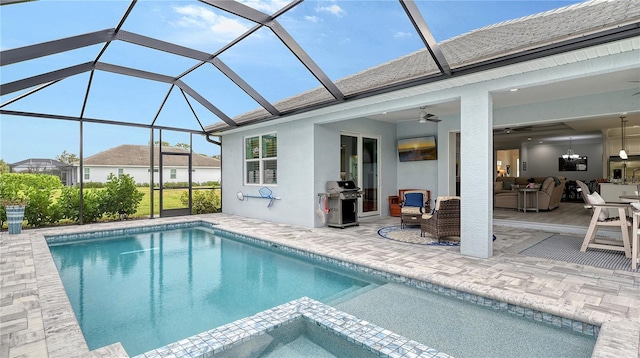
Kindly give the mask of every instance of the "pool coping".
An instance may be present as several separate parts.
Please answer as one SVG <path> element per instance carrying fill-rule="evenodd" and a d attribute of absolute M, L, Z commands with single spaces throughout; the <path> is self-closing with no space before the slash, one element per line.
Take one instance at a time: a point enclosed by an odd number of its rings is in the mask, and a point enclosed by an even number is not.
<path fill-rule="evenodd" d="M 420 279 L 412 278 L 399 274 L 368 267 L 344 260 L 333 258 L 326 254 L 322 255 L 299 249 L 278 243 L 277 246 L 308 255 L 315 255 L 321 259 L 334 260 L 343 265 L 355 265 L 363 268 L 364 272 L 378 271 L 391 276 L 399 282 L 406 283 L 422 289 L 429 287 L 439 293 L 452 294 L 456 297 L 467 294 L 471 299 L 480 297 L 481 303 L 494 307 L 505 309 L 509 312 L 528 316 L 529 312 L 540 311 L 542 315 L 542 321 L 559 326 L 573 327 L 572 321 L 576 321 L 575 316 L 577 312 L 573 311 L 569 312 L 573 319 L 540 310 L 534 301 L 528 308 L 526 299 L 518 297 L 526 305 L 520 306 L 510 302 L 505 302 L 505 295 L 509 301 L 512 296 L 490 291 L 488 296 L 502 296 L 500 300 L 490 297 L 485 297 L 473 292 L 476 285 L 456 285 L 450 287 Z M 593 353 L 594 357 L 611 357 L 626 353 L 637 355 L 638 349 L 637 337 L 640 336 L 640 325 L 633 321 L 626 319 L 619 321 L 608 321 L 607 317 L 586 315 L 589 319 L 590 323 L 579 321 L 594 326 L 594 334 L 599 334 Z M 216 229 L 215 220 L 197 219 L 178 223 L 142 225 L 119 230 L 134 232 L 147 228 L 154 229 L 165 226 L 177 228 L 204 225 Z M 225 227 L 223 231 L 256 243 L 273 247 L 275 243 L 267 239 L 257 238 L 247 235 L 237 233 Z M 109 231 L 108 229 L 94 230 L 87 229 L 81 230 L 67 230 L 72 235 Z M 75 326 L 85 347 L 84 339 L 71 310 Z M 61 282 L 58 277 L 59 284 L 69 307 L 71 307 Z M 102 356 L 97 350 L 91 352 L 86 356 Z M 53 267 L 55 276 L 59 275 L 51 258 L 50 263 Z M 45 234 L 39 234 L 43 244 L 47 245 L 44 239 Z M 63 236 L 67 234 L 50 234 L 47 236 Z M 621 342 L 620 337 L 628 337 Z M 109 350 L 109 346 L 99 350 Z M 499 301 L 495 307 L 493 301 Z M 458 289 L 462 286 L 468 290 Z M 114 347 L 115 351 L 118 351 L 118 347 Z M 50 255 L 47 247 L 46 253 Z M 83 351 L 82 347 L 76 347 Z M 50 353 L 54 350 L 49 348 Z M 49 345 L 51 340 L 47 339 Z"/>
<path fill-rule="evenodd" d="M 154 358 L 171 356 L 180 357 L 215 357 L 215 354 L 231 349 L 239 344 L 259 335 L 266 334 L 282 326 L 295 322 L 300 319 L 306 319 L 311 322 L 351 343 L 364 348 L 382 357 L 397 358 L 407 357 L 442 358 L 447 358 L 452 356 L 392 332 L 369 322 L 307 297 L 303 297 L 207 331 L 133 357 L 134 358 Z"/>

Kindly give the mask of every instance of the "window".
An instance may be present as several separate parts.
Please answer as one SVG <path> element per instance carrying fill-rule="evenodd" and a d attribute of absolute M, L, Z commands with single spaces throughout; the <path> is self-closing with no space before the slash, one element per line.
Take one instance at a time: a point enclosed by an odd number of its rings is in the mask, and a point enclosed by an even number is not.
<path fill-rule="evenodd" d="M 260 136 L 245 138 L 245 184 L 277 184 L 277 134 L 273 133 Z"/>
<path fill-rule="evenodd" d="M 90 168 L 86 167 L 84 169 L 84 178 L 85 180 L 89 180 L 90 178 Z"/>
<path fill-rule="evenodd" d="M 119 168 L 118 171 L 118 178 L 121 178 L 123 176 L 124 172 L 125 171 L 121 168 Z"/>
<path fill-rule="evenodd" d="M 170 179 L 176 179 L 176 169 L 170 169 Z"/>

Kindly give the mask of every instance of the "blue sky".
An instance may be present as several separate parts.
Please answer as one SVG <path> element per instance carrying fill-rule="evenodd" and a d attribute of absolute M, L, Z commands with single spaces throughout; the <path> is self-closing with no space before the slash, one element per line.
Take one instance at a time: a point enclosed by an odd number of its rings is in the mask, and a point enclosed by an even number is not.
<path fill-rule="evenodd" d="M 359 1 L 319 1 L 307 0 L 278 19 L 283 26 L 333 81 L 421 49 L 422 44 L 397 0 Z M 6 50 L 115 27 L 129 5 L 126 1 L 40 1 L 0 6 L 0 49 Z M 139 1 L 121 29 L 203 51 L 211 54 L 253 26 L 251 22 L 223 12 L 199 1 Z M 320 85 L 269 30 L 261 29 L 239 44 L 224 52 L 218 57 L 272 103 Z M 415 2 L 438 42 L 484 26 L 572 4 L 578 1 L 419 1 Z M 127 77 L 96 70 L 84 113 L 84 117 L 150 124 L 171 87 L 166 84 Z M 29 158 L 54 158 L 64 151 L 79 154 L 79 124 L 75 122 L 1 115 L 0 120 L 0 158 L 10 163 Z M 9 105 L 2 109 L 74 116 L 80 116 L 89 79 L 89 72 L 63 80 L 41 91 Z M 258 108 L 258 104 L 236 87 L 212 65 L 207 64 L 188 74 L 182 80 L 231 117 Z M 182 73 L 198 62 L 114 40 L 99 61 L 174 76 Z M 1 67 L 0 76 L 2 84 L 94 60 L 102 48 L 102 44 Z M 86 157 L 121 144 L 147 144 L 151 137 L 148 129 L 85 123 L 82 154 Z M 180 92 L 174 88 L 155 122 L 160 125 L 198 129 L 199 125 Z M 243 3 L 267 13 L 272 13 L 286 5 L 288 1 L 249 0 Z M 220 120 L 194 100 L 188 100 L 204 127 Z M 194 136 L 194 151 L 209 155 L 219 154 L 219 148 L 208 143 L 201 136 Z M 172 144 L 189 142 L 188 134 L 163 132 L 163 140 Z M 0 103 L 5 102 L 26 91 L 0 96 Z"/>

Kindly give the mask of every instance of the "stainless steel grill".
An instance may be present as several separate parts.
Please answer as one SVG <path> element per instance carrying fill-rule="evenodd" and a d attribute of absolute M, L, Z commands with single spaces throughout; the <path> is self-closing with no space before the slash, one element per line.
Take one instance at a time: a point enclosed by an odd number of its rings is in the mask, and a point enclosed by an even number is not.
<path fill-rule="evenodd" d="M 349 226 L 355 226 L 359 225 L 358 218 L 358 207 L 357 198 L 361 197 L 362 193 L 356 185 L 354 181 L 348 180 L 343 181 L 328 181 L 326 185 L 328 200 L 328 206 L 329 212 L 328 214 L 327 225 L 331 227 L 336 227 L 343 228 Z"/>

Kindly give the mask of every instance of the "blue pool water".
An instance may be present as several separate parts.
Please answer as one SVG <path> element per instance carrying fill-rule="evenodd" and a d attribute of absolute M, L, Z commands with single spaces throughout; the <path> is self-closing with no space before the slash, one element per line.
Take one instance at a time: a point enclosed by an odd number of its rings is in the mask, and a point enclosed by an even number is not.
<path fill-rule="evenodd" d="M 189 228 L 176 230 L 112 237 L 50 245 L 51 252 L 90 350 L 121 341 L 129 355 L 133 356 L 256 313 L 306 295 L 321 302 L 328 302 L 348 293 L 370 285 L 371 281 L 359 276 L 271 251 L 227 238 L 204 228 Z"/>

